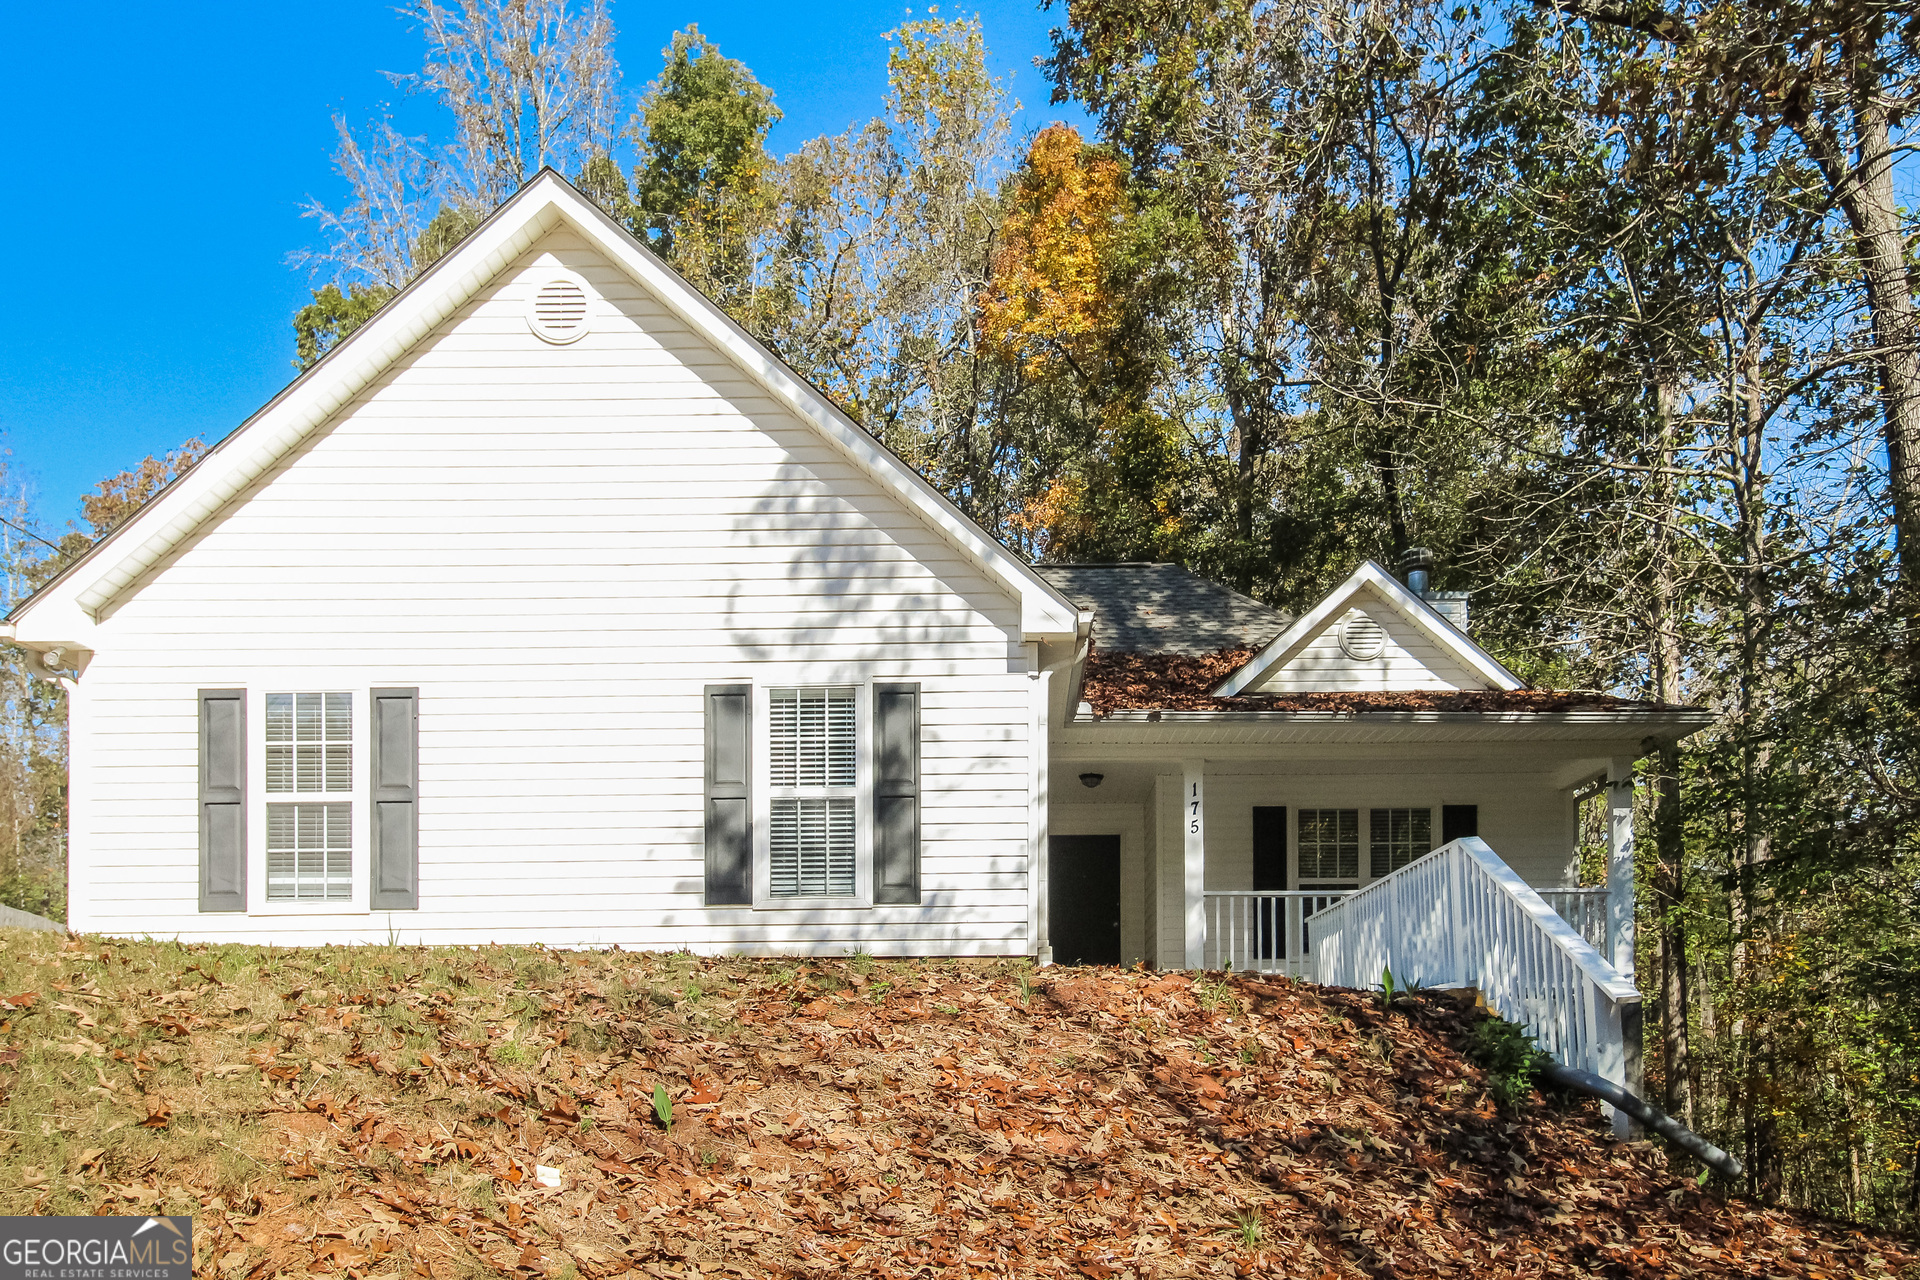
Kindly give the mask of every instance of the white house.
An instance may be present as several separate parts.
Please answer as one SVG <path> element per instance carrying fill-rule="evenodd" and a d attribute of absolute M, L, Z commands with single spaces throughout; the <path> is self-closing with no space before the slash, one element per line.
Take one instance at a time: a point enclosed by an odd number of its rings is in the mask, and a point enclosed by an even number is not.
<path fill-rule="evenodd" d="M 1019 954 L 1177 966 L 1279 964 L 1302 956 L 1305 912 L 1474 835 L 1538 889 L 1568 887 L 1578 792 L 1707 720 L 1697 711 L 1529 690 L 1466 636 L 1464 600 L 1430 595 L 1370 564 L 1297 620 L 1168 565 L 1030 566 L 1004 549 L 562 180 L 545 172 L 364 326 L 8 619 L 8 633 L 71 695 L 71 927 L 100 933 L 261 942 L 528 942 L 761 953 Z M 1629 874 L 1630 821 L 1616 830 L 1615 878 Z"/>

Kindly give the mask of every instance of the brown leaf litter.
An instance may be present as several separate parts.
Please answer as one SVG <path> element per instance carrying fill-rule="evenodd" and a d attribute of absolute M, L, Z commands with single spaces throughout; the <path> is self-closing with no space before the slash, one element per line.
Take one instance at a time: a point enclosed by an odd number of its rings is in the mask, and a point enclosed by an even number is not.
<path fill-rule="evenodd" d="M 1436 995 L 1383 1012 L 1374 997 L 1259 978 L 1091 969 L 1032 971 L 1021 961 L 764 961 L 495 948 L 278 951 L 83 940 L 66 952 L 11 932 L 0 956 L 0 987 L 87 988 L 103 1055 L 78 1061 L 47 1046 L 74 1033 L 72 1013 L 38 1004 L 0 1037 L 21 1058 L 0 1068 L 0 1212 L 192 1212 L 199 1274 L 234 1280 L 305 1273 L 359 1277 L 564 1276 L 1053 1277 L 1896 1276 L 1917 1261 L 1908 1246 L 1885 1236 L 1704 1190 L 1652 1144 L 1615 1144 L 1590 1103 L 1501 1113 L 1458 1050 L 1476 1014 Z"/>
<path fill-rule="evenodd" d="M 1239 646 L 1204 655 L 1112 653 L 1094 649 L 1085 664 L 1081 696 L 1100 717 L 1122 710 L 1229 711 L 1266 711 L 1350 715 L 1374 712 L 1554 713 L 1587 710 L 1668 710 L 1665 704 L 1632 701 L 1590 692 L 1543 690 L 1441 690 L 1268 694 L 1216 697 L 1210 692 L 1254 657 L 1258 649 Z"/>

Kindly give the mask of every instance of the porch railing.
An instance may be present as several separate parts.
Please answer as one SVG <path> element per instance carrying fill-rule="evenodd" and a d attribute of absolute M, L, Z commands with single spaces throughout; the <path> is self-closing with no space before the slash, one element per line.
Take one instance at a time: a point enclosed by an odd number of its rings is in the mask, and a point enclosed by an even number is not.
<path fill-rule="evenodd" d="M 1380 986 L 1383 970 L 1391 970 L 1396 984 L 1457 985 L 1475 987 L 1502 1017 L 1526 1027 L 1555 1061 L 1626 1085 L 1628 1044 L 1638 1045 L 1639 991 L 1608 964 L 1580 933 L 1478 838 L 1461 838 L 1315 913 L 1309 926 L 1316 978 L 1320 983 L 1364 989 Z"/>
<path fill-rule="evenodd" d="M 1343 892 L 1307 891 L 1207 891 L 1204 896 L 1206 919 L 1206 968 L 1279 974 L 1308 981 L 1315 979 L 1307 925 L 1308 919 L 1343 896 Z"/>
<path fill-rule="evenodd" d="M 1605 943 L 1607 889 L 1600 888 L 1549 888 L 1536 890 L 1540 897 L 1562 917 L 1598 954 L 1606 955 Z"/>

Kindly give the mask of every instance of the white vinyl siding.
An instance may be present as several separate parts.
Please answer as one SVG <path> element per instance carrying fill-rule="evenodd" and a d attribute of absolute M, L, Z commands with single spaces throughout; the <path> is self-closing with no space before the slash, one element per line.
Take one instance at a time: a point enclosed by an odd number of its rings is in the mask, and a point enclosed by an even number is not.
<path fill-rule="evenodd" d="M 770 693 L 769 736 L 770 789 L 768 893 L 775 898 L 851 897 L 856 891 L 857 830 L 857 690 L 844 688 L 775 689 Z"/>
<path fill-rule="evenodd" d="M 1356 605 L 1331 619 L 1246 692 L 1291 693 L 1322 691 L 1435 691 L 1488 688 L 1486 679 L 1445 650 L 1386 601 L 1369 591 L 1356 598 Z M 1363 659 L 1352 657 L 1340 643 L 1343 631 L 1375 630 L 1380 634 L 1378 655 Z"/>
<path fill-rule="evenodd" d="M 256 942 L 407 942 L 470 944 L 524 942 L 717 952 L 931 955 L 1017 955 L 1027 949 L 1031 706 L 1017 599 L 569 231 L 558 230 L 429 335 L 117 603 L 100 627 L 82 701 L 76 919 L 97 932 Z M 197 910 L 197 689 L 246 687 L 256 753 L 269 690 L 364 690 L 419 687 L 419 911 L 331 914 L 294 903 L 272 919 Z M 922 903 L 863 906 L 857 899 L 771 912 L 703 905 L 703 686 L 818 688 L 913 680 L 922 686 Z M 546 344 L 528 329 L 519 281 L 544 282 L 555 263 L 575 272 L 595 291 L 593 331 L 569 346 Z M 250 893 L 262 899 L 266 833 L 255 808 Z M 755 704 L 755 769 L 765 769 L 766 724 Z M 358 849 L 355 903 L 365 902 L 365 847 Z M 248 781 L 260 796 L 267 764 L 255 754 Z"/>

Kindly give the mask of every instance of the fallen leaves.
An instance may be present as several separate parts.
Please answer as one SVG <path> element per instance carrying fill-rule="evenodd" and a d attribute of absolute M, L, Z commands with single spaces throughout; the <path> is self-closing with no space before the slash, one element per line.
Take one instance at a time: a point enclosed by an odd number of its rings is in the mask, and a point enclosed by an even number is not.
<path fill-rule="evenodd" d="M 1652 1275 L 1678 1258 L 1698 1276 L 1856 1274 L 1871 1248 L 1899 1273 L 1898 1245 L 1701 1192 L 1648 1147 L 1613 1145 L 1590 1109 L 1503 1117 L 1455 1049 L 1472 1016 L 1434 996 L 1390 1017 L 1356 996 L 1257 979 L 1097 970 L 1016 971 L 1002 963 L 764 962 L 506 949 L 300 952 L 269 978 L 219 948 L 185 951 L 209 980 L 186 981 L 181 952 L 152 949 L 144 986 L 99 991 L 72 978 L 60 1013 L 139 1031 L 106 1033 L 116 1074 L 37 1049 L 76 1093 L 92 1072 L 90 1105 L 128 1125 L 123 1142 L 61 1148 L 38 1163 L 75 1174 L 96 1198 L 69 1207 L 127 1213 L 178 1197 L 206 1205 L 210 1272 L 235 1280 L 317 1271 L 431 1277 L 508 1271 L 647 1276 L 1014 1275 L 1129 1280 L 1149 1276 Z M 237 1174 L 193 1158 L 216 1118 Z M 67 1192 L 40 1171 L 18 1206 Z"/>

